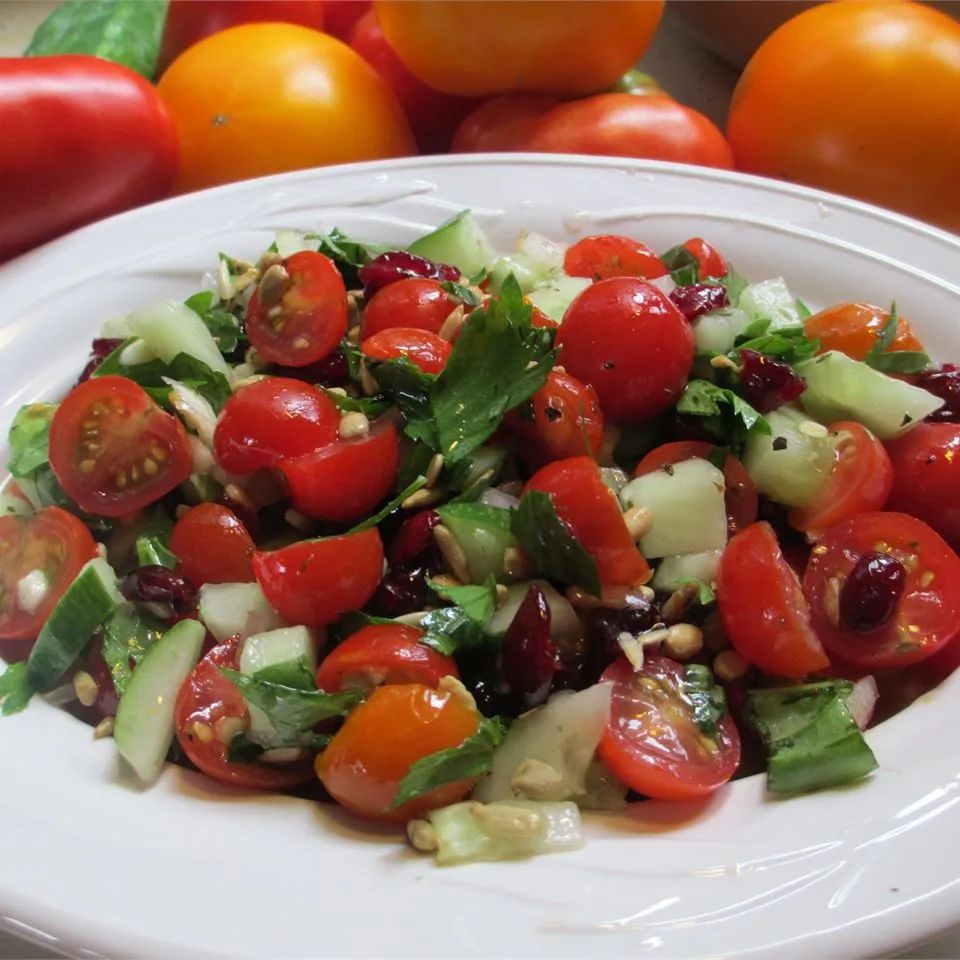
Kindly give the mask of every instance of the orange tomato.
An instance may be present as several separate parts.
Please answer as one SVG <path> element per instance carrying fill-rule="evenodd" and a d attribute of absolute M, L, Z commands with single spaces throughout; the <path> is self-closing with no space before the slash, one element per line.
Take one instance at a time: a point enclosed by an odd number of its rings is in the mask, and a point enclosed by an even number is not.
<path fill-rule="evenodd" d="M 274 23 L 256 23 L 235 27 L 204 39 L 180 55 L 162 76 L 157 89 L 174 117 L 181 143 L 181 168 L 177 188 L 186 191 L 257 176 L 327 164 L 401 156 L 416 152 L 406 117 L 388 87 L 375 70 L 345 44 L 329 36 L 298 25 Z"/>
<path fill-rule="evenodd" d="M 376 0 L 374 7 L 388 41 L 411 72 L 432 87 L 447 93 L 480 96 L 512 91 L 528 91 L 577 96 L 609 87 L 644 54 L 658 25 L 663 7 L 663 0 L 569 0 L 561 3 L 538 0 L 407 0 L 401 3 L 390 0 Z"/>
<path fill-rule="evenodd" d="M 820 340 L 821 352 L 835 350 L 843 353 L 856 360 L 863 360 L 874 346 L 880 331 L 889 318 L 889 313 L 873 305 L 862 303 L 841 303 L 810 316 L 804 322 L 804 332 L 807 337 Z M 914 334 L 907 320 L 901 317 L 898 322 L 896 335 L 887 351 L 924 351 L 924 346 Z"/>
<path fill-rule="evenodd" d="M 953 230 L 960 230 L 960 122 L 960 23 L 924 5 L 905 2 L 843 2 L 818 5 L 782 25 L 760 46 L 739 80 L 730 109 L 728 133 L 738 169 L 824 188 L 905 212 Z"/>

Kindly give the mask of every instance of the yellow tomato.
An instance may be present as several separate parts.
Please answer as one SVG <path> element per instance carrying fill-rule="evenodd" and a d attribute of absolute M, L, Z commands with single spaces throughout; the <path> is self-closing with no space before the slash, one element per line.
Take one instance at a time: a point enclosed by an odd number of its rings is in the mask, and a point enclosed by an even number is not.
<path fill-rule="evenodd" d="M 592 93 L 611 86 L 647 49 L 659 22 L 664 0 L 404 0 L 375 0 L 376 13 L 388 41 L 410 71 L 430 86 L 450 94 L 483 96 L 516 90 L 574 96 Z"/>
<path fill-rule="evenodd" d="M 206 38 L 180 55 L 163 74 L 157 89 L 174 117 L 181 143 L 181 168 L 177 189 L 185 191 L 268 174 L 322 165 L 409 155 L 416 149 L 403 111 L 378 73 L 344 43 L 320 32 L 293 24 L 257 23 L 235 27 Z"/>

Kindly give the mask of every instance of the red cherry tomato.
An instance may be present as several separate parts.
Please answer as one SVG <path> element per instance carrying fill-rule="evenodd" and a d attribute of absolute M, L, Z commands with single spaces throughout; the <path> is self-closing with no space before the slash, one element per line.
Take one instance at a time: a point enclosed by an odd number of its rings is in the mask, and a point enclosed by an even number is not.
<path fill-rule="evenodd" d="M 346 42 L 357 23 L 371 8 L 373 0 L 324 0 L 325 32 Z"/>
<path fill-rule="evenodd" d="M 698 727 L 692 704 L 683 694 L 684 666 L 668 658 L 647 655 L 642 670 L 638 674 L 624 657 L 607 668 L 600 681 L 613 682 L 610 718 L 598 748 L 598 755 L 617 777 L 637 792 L 649 797 L 666 800 L 689 800 L 708 795 L 731 778 L 740 762 L 740 738 L 732 718 L 728 712 L 719 723 L 711 746 Z"/>
<path fill-rule="evenodd" d="M 650 568 L 638 550 L 628 530 L 616 497 L 602 480 L 596 463 L 591 457 L 576 457 L 551 463 L 537 471 L 526 484 L 525 491 L 538 490 L 549 494 L 559 518 L 569 527 L 572 534 L 596 560 L 601 583 L 605 585 L 631 585 L 645 582 L 650 577 Z"/>
<path fill-rule="evenodd" d="M 288 285 L 281 295 L 271 293 L 271 303 L 263 303 L 264 280 L 256 287 L 248 304 L 246 327 L 250 341 L 264 360 L 286 366 L 303 367 L 323 359 L 337 347 L 345 334 L 347 326 L 347 309 L 346 292 L 342 278 L 332 260 L 315 251 L 300 251 L 285 259 L 281 264 L 289 276 Z"/>
<path fill-rule="evenodd" d="M 401 327 L 392 327 L 365 339 L 361 345 L 361 352 L 372 360 L 389 360 L 403 357 L 409 360 L 425 373 L 434 374 L 442 373 L 452 349 L 450 343 L 437 335 L 426 330 Z"/>
<path fill-rule="evenodd" d="M 376 527 L 357 533 L 296 543 L 271 551 L 255 552 L 253 560 L 254 573 L 268 601 L 288 622 L 310 626 L 324 626 L 335 621 L 344 613 L 360 609 L 370 600 L 382 576 L 384 555 L 382 542 Z"/>
<path fill-rule="evenodd" d="M 829 662 L 818 637 L 811 626 L 811 616 L 797 577 L 782 555 L 775 535 L 768 523 L 754 523 L 732 538 L 723 552 L 717 582 L 717 597 L 724 628 L 734 647 L 743 658 L 767 673 L 779 676 L 799 678 L 827 667 Z"/>
<path fill-rule="evenodd" d="M 567 310 L 556 341 L 561 350 L 561 362 L 569 373 L 595 388 L 605 416 L 614 423 L 639 423 L 668 409 L 677 402 L 689 378 L 694 358 L 694 344 L 690 325 L 669 298 L 655 287 L 636 278 L 613 278 L 595 283 L 580 293 Z"/>
<path fill-rule="evenodd" d="M 425 330 L 437 335 L 450 314 L 460 302 L 444 291 L 438 281 L 429 279 L 409 278 L 391 283 L 377 291 L 365 307 L 362 320 L 361 335 L 364 340 L 385 330 L 398 327 Z"/>
<path fill-rule="evenodd" d="M 280 377 L 268 377 L 241 388 L 229 398 L 219 417 L 214 435 L 214 451 L 218 464 L 229 472 L 242 474 L 277 465 L 284 460 L 312 452 L 334 441 L 338 437 L 339 413 L 335 404 L 320 390 L 302 381 Z"/>
<path fill-rule="evenodd" d="M 866 428 L 855 422 L 842 421 L 830 425 L 831 432 L 838 435 L 837 460 L 826 487 L 811 505 L 791 509 L 789 515 L 790 523 L 795 529 L 812 534 L 822 531 L 858 513 L 870 512 L 882 509 L 888 500 L 893 483 L 893 468 L 888 455 L 882 444 Z"/>
<path fill-rule="evenodd" d="M 535 128 L 560 101 L 552 97 L 534 94 L 506 94 L 484 101 L 464 118 L 454 135 L 450 147 L 450 152 L 490 152 L 522 150 Z"/>
<path fill-rule="evenodd" d="M 755 484 L 738 459 L 727 452 L 724 459 L 723 469 L 725 484 L 725 502 L 728 519 L 728 528 L 732 534 L 752 524 L 757 518 L 758 500 Z M 659 446 L 644 456 L 635 468 L 634 476 L 638 477 L 668 465 L 675 464 L 692 458 L 709 459 L 719 448 L 703 441 L 676 441 Z"/>
<path fill-rule="evenodd" d="M 120 376 L 106 376 L 88 380 L 74 387 L 57 409 L 50 426 L 50 465 L 63 489 L 87 513 L 109 517 L 123 516 L 153 503 L 187 479 L 191 468 L 191 458 L 186 434 L 179 419 L 162 411 L 139 384 Z"/>
<path fill-rule="evenodd" d="M 702 281 L 708 278 L 719 278 L 725 276 L 730 271 L 726 260 L 716 249 L 701 238 L 695 237 L 686 241 L 682 246 L 697 259 L 699 276 Z"/>
<path fill-rule="evenodd" d="M 916 663 L 941 650 L 960 630 L 960 559 L 930 527 L 913 517 L 899 512 L 860 513 L 826 530 L 811 553 L 804 577 L 804 592 L 809 603 L 812 623 L 828 651 L 850 663 L 871 668 L 894 668 Z M 838 616 L 838 599 L 848 575 L 863 553 L 882 552 L 899 559 L 906 571 L 906 583 L 892 617 L 876 629 L 864 632 L 849 628 Z"/>
<path fill-rule="evenodd" d="M 232 511 L 218 504 L 204 503 L 191 509 L 177 521 L 171 536 L 170 549 L 178 558 L 181 572 L 197 587 L 205 583 L 248 582 L 254 580 L 251 563 L 254 546 L 252 538 L 242 523 Z"/>
<path fill-rule="evenodd" d="M 900 437 L 887 442 L 886 448 L 890 456 L 893 469 L 893 485 L 887 504 L 888 509 L 911 514 L 927 523 L 956 549 L 960 549 L 960 423 L 922 423 Z"/>
<path fill-rule="evenodd" d="M 239 690 L 217 668 L 238 669 L 238 639 L 232 638 L 210 650 L 200 661 L 182 686 L 176 702 L 174 714 L 177 737 L 188 758 L 199 770 L 218 781 L 235 786 L 269 790 L 278 790 L 309 782 L 313 775 L 312 764 L 309 760 L 288 764 L 271 764 L 254 761 L 247 763 L 230 762 L 227 758 L 229 743 L 220 738 L 233 724 L 222 722 L 247 717 L 249 712 L 246 702 Z"/>
<path fill-rule="evenodd" d="M 58 601 L 84 564 L 97 555 L 96 545 L 88 529 L 77 517 L 57 507 L 47 507 L 28 517 L 7 515 L 0 518 L 0 640 L 23 640 L 35 638 Z M 23 578 L 36 571 L 42 571 L 47 588 L 36 609 L 25 609 L 21 604 L 18 586 Z"/>
<path fill-rule="evenodd" d="M 283 461 L 278 465 L 288 483 L 291 502 L 297 510 L 313 518 L 333 523 L 358 521 L 371 512 L 388 494 L 396 478 L 400 456 L 399 440 L 393 423 L 382 421 L 373 425 L 367 436 L 346 440 L 339 440 L 312 453 Z"/>
<path fill-rule="evenodd" d="M 583 238 L 567 249 L 564 259 L 564 271 L 573 276 L 586 277 L 596 281 L 616 277 L 635 277 L 645 279 L 654 279 L 665 275 L 669 272 L 656 254 L 643 244 L 625 236 L 615 235 L 597 235 Z"/>
<path fill-rule="evenodd" d="M 400 684 L 415 683 L 435 688 L 444 676 L 460 677 L 453 657 L 440 654 L 419 642 L 424 632 L 418 628 L 397 623 L 371 625 L 363 628 L 346 639 L 329 653 L 318 668 L 316 683 L 319 688 L 328 692 L 337 692 L 347 689 L 369 689 L 384 684 Z"/>

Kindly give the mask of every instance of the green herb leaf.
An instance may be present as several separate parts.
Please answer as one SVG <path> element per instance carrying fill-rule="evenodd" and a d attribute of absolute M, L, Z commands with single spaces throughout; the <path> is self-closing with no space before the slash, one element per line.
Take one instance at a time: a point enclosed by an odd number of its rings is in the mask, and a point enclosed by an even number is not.
<path fill-rule="evenodd" d="M 314 673 L 302 659 L 272 664 L 256 672 L 252 677 L 256 680 L 277 684 L 301 690 L 315 691 L 316 687 L 315 677 Z"/>
<path fill-rule="evenodd" d="M 348 289 L 360 286 L 358 269 L 378 256 L 395 248 L 388 245 L 367 243 L 349 238 L 336 227 L 328 233 L 319 236 L 318 251 L 333 260 L 341 273 Z"/>
<path fill-rule="evenodd" d="M 439 284 L 443 290 L 453 297 L 463 302 L 464 305 L 473 308 L 479 307 L 482 302 L 481 297 L 473 290 L 454 281 L 444 281 Z"/>
<path fill-rule="evenodd" d="M 505 734 L 504 724 L 498 718 L 483 718 L 477 733 L 457 747 L 439 751 L 423 758 L 413 764 L 402 781 L 390 806 L 391 811 L 407 802 L 445 784 L 468 778 L 476 777 L 491 770 L 494 751 L 502 741 Z"/>
<path fill-rule="evenodd" d="M 385 361 L 368 363 L 370 374 L 375 378 L 382 393 L 398 407 L 406 420 L 405 433 L 413 439 L 422 441 L 435 450 L 439 445 L 430 399 L 437 377 L 423 372 L 406 357 Z"/>
<path fill-rule="evenodd" d="M 518 508 L 511 513 L 511 531 L 542 574 L 551 579 L 578 586 L 595 596 L 600 596 L 601 588 L 596 560 L 584 548 L 559 517 L 548 494 L 541 491 L 528 491 L 523 497 Z"/>
<path fill-rule="evenodd" d="M 866 362 L 875 369 L 884 373 L 917 374 L 927 369 L 931 363 L 930 357 L 926 353 L 914 351 L 891 351 L 869 358 Z"/>
<path fill-rule="evenodd" d="M 341 412 L 361 412 L 371 419 L 376 419 L 390 407 L 390 403 L 382 398 L 370 397 L 357 397 L 346 396 L 328 388 L 324 388 L 325 393 Z"/>
<path fill-rule="evenodd" d="M 228 356 L 235 352 L 243 336 L 241 324 L 238 318 L 219 303 L 215 304 L 212 291 L 202 291 L 187 299 L 184 303 L 198 315 L 207 327 L 216 342 L 221 353 Z"/>
<path fill-rule="evenodd" d="M 105 621 L 102 628 L 103 638 L 101 653 L 109 671 L 118 697 L 123 695 L 132 673 L 131 662 L 135 665 L 139 663 L 147 651 L 167 630 L 167 625 L 158 619 L 139 610 L 132 603 L 124 603 Z"/>
<path fill-rule="evenodd" d="M 403 501 L 416 492 L 426 486 L 426 477 L 419 476 L 391 500 L 379 511 L 347 531 L 346 535 L 358 533 L 376 526 L 392 513 L 399 508 Z"/>
<path fill-rule="evenodd" d="M 743 292 L 749 285 L 747 278 L 736 272 L 732 265 L 728 265 L 728 273 L 722 278 L 720 278 L 720 282 L 726 289 L 729 302 L 731 306 L 737 306 Z"/>
<path fill-rule="evenodd" d="M 483 585 L 448 586 L 439 584 L 428 578 L 427 583 L 436 594 L 450 601 L 462 610 L 464 614 L 476 623 L 484 625 L 490 620 L 496 608 L 496 581 L 491 574 Z"/>
<path fill-rule="evenodd" d="M 753 336 L 749 335 L 754 323 L 737 339 L 734 348 L 729 355 L 735 361 L 739 359 L 739 353 L 744 350 L 749 350 L 779 359 L 788 364 L 794 364 L 815 356 L 820 348 L 820 340 L 807 338 L 802 325 L 784 326 L 769 332 L 770 320 L 763 320 L 764 332 Z"/>
<path fill-rule="evenodd" d="M 676 408 L 678 413 L 703 417 L 705 428 L 733 451 L 741 450 L 751 429 L 768 433 L 770 428 L 759 412 L 730 389 L 725 389 L 707 380 L 690 380 Z"/>
<path fill-rule="evenodd" d="M 417 625 L 425 632 L 418 642 L 446 655 L 451 655 L 463 649 L 474 648 L 495 642 L 479 623 L 466 614 L 463 609 L 457 606 L 450 606 L 431 611 Z"/>
<path fill-rule="evenodd" d="M 136 539 L 135 548 L 138 564 L 142 566 L 149 565 L 159 565 L 172 569 L 177 565 L 178 559 L 169 548 L 169 544 L 173 526 L 172 521 L 160 511 L 156 511 L 146 522 Z"/>
<path fill-rule="evenodd" d="M 710 584 L 696 578 L 684 578 L 676 582 L 681 586 L 688 583 L 697 585 L 697 593 L 695 599 L 696 604 L 703 606 L 708 606 L 716 601 L 716 594 Z"/>
<path fill-rule="evenodd" d="M 683 246 L 677 246 L 672 248 L 660 257 L 661 260 L 670 272 L 671 277 L 678 287 L 700 283 L 699 268 L 699 262 L 695 256 Z"/>
<path fill-rule="evenodd" d="M 40 467 L 48 464 L 48 453 L 50 424 L 58 406 L 53 404 L 36 403 L 21 407 L 17 413 L 10 428 L 8 441 L 10 453 L 8 468 L 12 476 L 19 478 L 32 473 Z"/>
<path fill-rule="evenodd" d="M 24 710 L 35 691 L 29 679 L 26 661 L 10 664 L 0 676 L 0 715 L 6 716 Z"/>
<path fill-rule="evenodd" d="M 813 315 L 812 312 L 806 304 L 801 298 L 795 298 L 795 308 L 798 316 L 801 321 L 805 320 Z"/>
<path fill-rule="evenodd" d="M 716 737 L 717 726 L 727 712 L 725 692 L 721 686 L 717 685 L 709 668 L 700 664 L 690 664 L 685 667 L 685 674 L 681 694 L 694 707 L 694 718 L 701 732 L 707 736 Z"/>

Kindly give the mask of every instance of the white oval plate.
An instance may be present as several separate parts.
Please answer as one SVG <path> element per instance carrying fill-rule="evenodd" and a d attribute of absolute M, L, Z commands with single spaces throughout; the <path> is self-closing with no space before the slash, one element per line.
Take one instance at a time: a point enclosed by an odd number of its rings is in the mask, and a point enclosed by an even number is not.
<path fill-rule="evenodd" d="M 584 851 L 528 861 L 437 869 L 386 833 L 363 829 L 330 807 L 220 788 L 202 776 L 171 767 L 152 790 L 136 791 L 118 775 L 111 741 L 91 742 L 90 729 L 43 701 L 0 723 L 0 927 L 77 956 L 218 956 L 567 957 L 757 955 L 876 956 L 895 952 L 960 922 L 960 768 L 951 741 L 960 725 L 960 678 L 955 678 L 867 736 L 882 766 L 861 786 L 782 801 L 767 799 L 760 776 L 732 784 L 703 805 L 640 803 L 621 817 L 589 817 Z M 172 200 L 92 226 L 0 268 L 0 371 L 3 383 L 0 431 L 23 402 L 59 396 L 75 378 L 101 320 L 161 295 L 187 296 L 221 250 L 252 258 L 268 244 L 276 227 L 333 228 L 373 240 L 403 244 L 465 206 L 472 208 L 497 244 L 508 249 L 522 227 L 565 240 L 591 232 L 626 232 L 661 250 L 699 234 L 711 240 L 750 278 L 785 275 L 794 291 L 816 306 L 847 299 L 898 303 L 936 355 L 956 359 L 960 354 L 959 239 L 863 204 L 755 178 L 672 165 L 589 158 L 514 156 L 416 159 L 315 170 L 234 185 Z"/>

